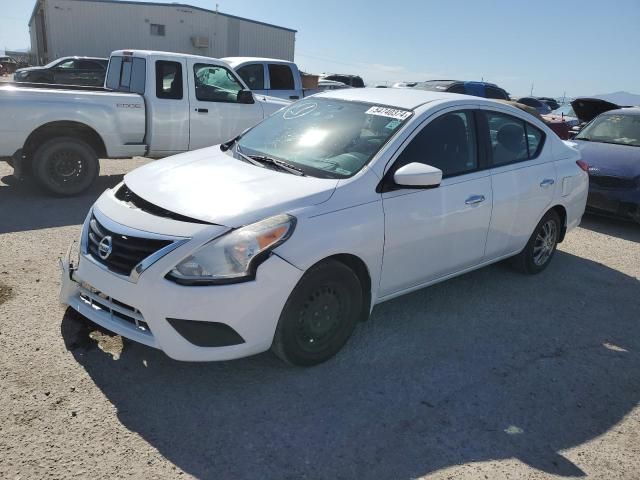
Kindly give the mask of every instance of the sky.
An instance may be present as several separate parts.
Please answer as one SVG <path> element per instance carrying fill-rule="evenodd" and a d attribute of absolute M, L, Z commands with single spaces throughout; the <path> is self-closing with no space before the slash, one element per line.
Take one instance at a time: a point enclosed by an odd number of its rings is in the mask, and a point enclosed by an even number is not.
<path fill-rule="evenodd" d="M 640 0 L 484 0 L 459 0 L 454 2 L 443 0 L 396 0 L 389 2 L 357 0 L 325 0 L 312 2 L 303 0 L 218 0 L 219 11 L 286 27 L 296 29 L 295 60 L 304 71 L 318 73 L 327 72 L 360 74 L 368 85 L 398 81 L 416 81 L 439 78 L 490 81 L 498 84 L 515 96 L 529 94 L 533 85 L 533 95 L 560 97 L 565 93 L 572 97 L 623 91 L 640 94 Z M 0 0 L 0 49 L 29 49 L 28 21 L 36 0 Z M 215 10 L 216 0 L 184 0 L 179 2 Z"/>

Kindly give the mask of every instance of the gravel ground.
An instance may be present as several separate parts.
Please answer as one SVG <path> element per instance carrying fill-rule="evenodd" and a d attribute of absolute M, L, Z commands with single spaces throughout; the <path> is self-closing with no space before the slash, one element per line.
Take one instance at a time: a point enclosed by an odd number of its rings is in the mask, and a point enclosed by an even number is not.
<path fill-rule="evenodd" d="M 639 477 L 640 467 L 640 226 L 586 216 L 582 227 L 568 236 L 547 271 L 535 277 L 521 276 L 501 263 L 377 306 L 370 321 L 360 325 L 344 351 L 333 360 L 313 369 L 291 369 L 267 354 L 227 363 L 194 364 L 174 362 L 157 351 L 100 333 L 56 302 L 59 285 L 57 259 L 77 235 L 88 207 L 103 189 L 117 183 L 123 174 L 146 160 L 105 161 L 99 184 L 90 193 L 74 199 L 51 199 L 32 187 L 11 182 L 6 164 L 0 167 L 0 257 L 0 478 L 121 478 L 300 479 L 517 478 L 545 478 L 575 476 L 608 479 Z"/>

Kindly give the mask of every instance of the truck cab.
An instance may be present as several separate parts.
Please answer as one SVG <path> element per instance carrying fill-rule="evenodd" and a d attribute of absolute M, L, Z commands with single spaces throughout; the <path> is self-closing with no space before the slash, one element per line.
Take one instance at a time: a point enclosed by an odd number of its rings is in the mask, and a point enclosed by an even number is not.
<path fill-rule="evenodd" d="M 318 92 L 318 89 L 305 89 L 303 85 L 302 76 L 296 64 L 290 61 L 267 58 L 251 57 L 228 57 L 220 59 L 232 67 L 254 93 L 266 95 L 294 101 Z"/>

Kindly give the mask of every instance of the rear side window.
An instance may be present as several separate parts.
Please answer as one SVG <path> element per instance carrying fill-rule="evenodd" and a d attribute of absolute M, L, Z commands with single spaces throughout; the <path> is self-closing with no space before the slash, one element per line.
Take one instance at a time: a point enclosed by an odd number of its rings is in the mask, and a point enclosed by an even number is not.
<path fill-rule="evenodd" d="M 412 162 L 423 163 L 441 169 L 444 177 L 462 174 L 477 170 L 478 166 L 477 145 L 475 134 L 474 117 L 470 111 L 459 111 L 445 114 L 428 123 L 411 141 L 399 156 L 394 166 L 395 170 Z"/>
<path fill-rule="evenodd" d="M 250 90 L 264 90 L 264 68 L 263 64 L 249 64 L 251 65 L 246 65 L 238 69 L 237 72 L 244 82 L 246 83 Z"/>
<path fill-rule="evenodd" d="M 509 99 L 506 93 L 502 90 L 498 88 L 490 86 L 486 86 L 486 98 L 495 99 L 509 100 Z"/>
<path fill-rule="evenodd" d="M 493 166 L 500 166 L 535 158 L 539 153 L 542 148 L 544 140 L 544 134 L 541 130 L 525 121 L 507 114 L 495 112 L 486 112 L 486 117 L 489 130 L 490 142 Z"/>
<path fill-rule="evenodd" d="M 100 70 L 103 68 L 99 63 L 92 61 L 84 60 L 80 60 L 78 63 L 78 68 L 81 70 Z"/>
<path fill-rule="evenodd" d="M 145 93 L 146 75 L 146 60 L 141 58 L 116 56 L 111 57 L 107 73 L 106 83 L 106 87 L 111 90 L 125 92 L 137 93 L 141 95 Z"/>
<path fill-rule="evenodd" d="M 183 79 L 182 66 L 179 62 L 165 61 L 156 61 L 155 67 L 156 79 L 156 97 L 160 99 L 166 99 L 179 100 L 183 98 Z"/>
<path fill-rule="evenodd" d="M 275 90 L 292 90 L 295 88 L 294 83 L 294 78 L 291 69 L 288 65 L 270 64 L 269 67 L 270 89 Z"/>
<path fill-rule="evenodd" d="M 353 79 L 352 86 L 356 88 L 364 88 L 364 83 L 361 77 L 354 77 Z"/>

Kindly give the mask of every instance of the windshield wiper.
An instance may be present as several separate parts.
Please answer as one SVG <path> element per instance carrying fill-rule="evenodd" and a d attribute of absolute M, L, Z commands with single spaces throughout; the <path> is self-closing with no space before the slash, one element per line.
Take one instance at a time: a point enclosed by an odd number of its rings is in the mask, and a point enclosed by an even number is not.
<path fill-rule="evenodd" d="M 247 155 L 240 153 L 244 156 L 252 160 L 261 164 L 266 164 L 278 167 L 280 169 L 299 176 L 306 176 L 302 169 L 283 161 L 279 160 L 263 155 Z"/>

